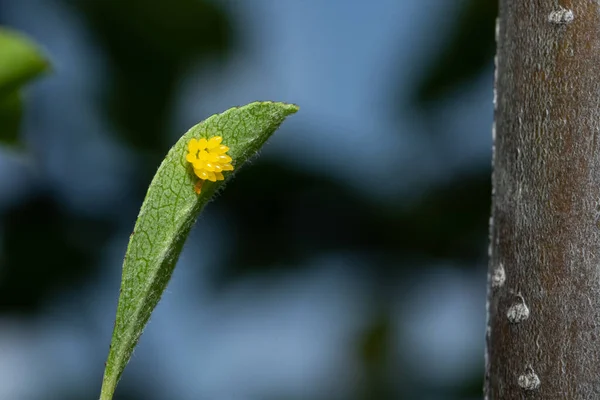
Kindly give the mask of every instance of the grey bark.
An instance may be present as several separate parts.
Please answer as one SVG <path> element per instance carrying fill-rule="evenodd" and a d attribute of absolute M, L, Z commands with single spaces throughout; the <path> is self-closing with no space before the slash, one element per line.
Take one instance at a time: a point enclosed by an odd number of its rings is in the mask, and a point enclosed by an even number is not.
<path fill-rule="evenodd" d="M 500 0 L 497 40 L 494 158 L 493 167 L 493 201 L 490 231 L 490 251 L 485 395 L 487 399 L 600 399 L 600 6 L 599 0 Z"/>

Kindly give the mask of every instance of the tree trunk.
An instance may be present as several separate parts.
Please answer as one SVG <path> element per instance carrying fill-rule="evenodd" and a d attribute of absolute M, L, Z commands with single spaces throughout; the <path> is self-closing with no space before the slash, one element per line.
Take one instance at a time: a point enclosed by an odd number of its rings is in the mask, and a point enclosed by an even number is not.
<path fill-rule="evenodd" d="M 600 0 L 501 0 L 497 32 L 495 138 L 492 217 L 490 231 L 490 256 L 485 394 L 487 399 L 600 399 L 600 33 Z"/>

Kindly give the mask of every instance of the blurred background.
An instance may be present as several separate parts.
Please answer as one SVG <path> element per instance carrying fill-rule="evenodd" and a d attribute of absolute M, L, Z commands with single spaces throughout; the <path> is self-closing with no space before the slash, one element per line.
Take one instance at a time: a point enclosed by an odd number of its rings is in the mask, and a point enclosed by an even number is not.
<path fill-rule="evenodd" d="M 114 321 L 123 255 L 147 186 L 169 147 L 192 125 L 214 113 L 258 99 L 298 103 L 301 111 L 288 119 L 257 158 L 230 182 L 227 189 L 205 210 L 189 238 L 171 282 L 149 324 L 116 392 L 118 400 L 301 400 L 478 399 L 483 394 L 487 237 L 490 196 L 494 31 L 497 2 L 476 0 L 331 0 L 211 0 L 0 0 L 0 24 L 25 32 L 45 50 L 53 65 L 53 72 L 27 86 L 21 136 L 28 152 L 0 148 L 0 400 L 97 399 Z"/>

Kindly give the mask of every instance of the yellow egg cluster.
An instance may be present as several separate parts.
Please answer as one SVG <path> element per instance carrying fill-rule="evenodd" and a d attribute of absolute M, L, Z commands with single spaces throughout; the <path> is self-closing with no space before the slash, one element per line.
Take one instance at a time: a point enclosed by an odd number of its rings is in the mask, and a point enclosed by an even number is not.
<path fill-rule="evenodd" d="M 188 153 L 185 159 L 192 164 L 194 172 L 201 181 L 196 186 L 196 192 L 200 193 L 201 184 L 204 180 L 208 180 L 214 182 L 218 180 L 224 180 L 223 171 L 231 171 L 234 169 L 231 163 L 232 158 L 226 154 L 229 148 L 221 143 L 223 138 L 219 136 L 214 136 L 208 140 L 204 138 L 198 139 L 191 139 L 188 144 Z"/>

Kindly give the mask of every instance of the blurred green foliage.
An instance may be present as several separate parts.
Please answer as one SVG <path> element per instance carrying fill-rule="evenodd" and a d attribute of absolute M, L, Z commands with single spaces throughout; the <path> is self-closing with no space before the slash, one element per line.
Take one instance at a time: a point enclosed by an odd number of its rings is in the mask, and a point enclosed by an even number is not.
<path fill-rule="evenodd" d="M 19 91 L 16 90 L 0 96 L 0 143 L 5 144 L 15 145 L 18 141 L 18 137 L 22 115 L 22 97 Z"/>
<path fill-rule="evenodd" d="M 49 69 L 49 63 L 35 44 L 23 35 L 7 28 L 0 27 L 0 143 L 13 145 L 17 143 L 22 111 L 22 101 L 20 93 L 20 87 L 31 80 Z"/>
<path fill-rule="evenodd" d="M 49 63 L 34 44 L 23 35 L 6 28 L 0 28 L 0 94 L 5 94 L 14 92 L 18 88 L 49 68 Z"/>

